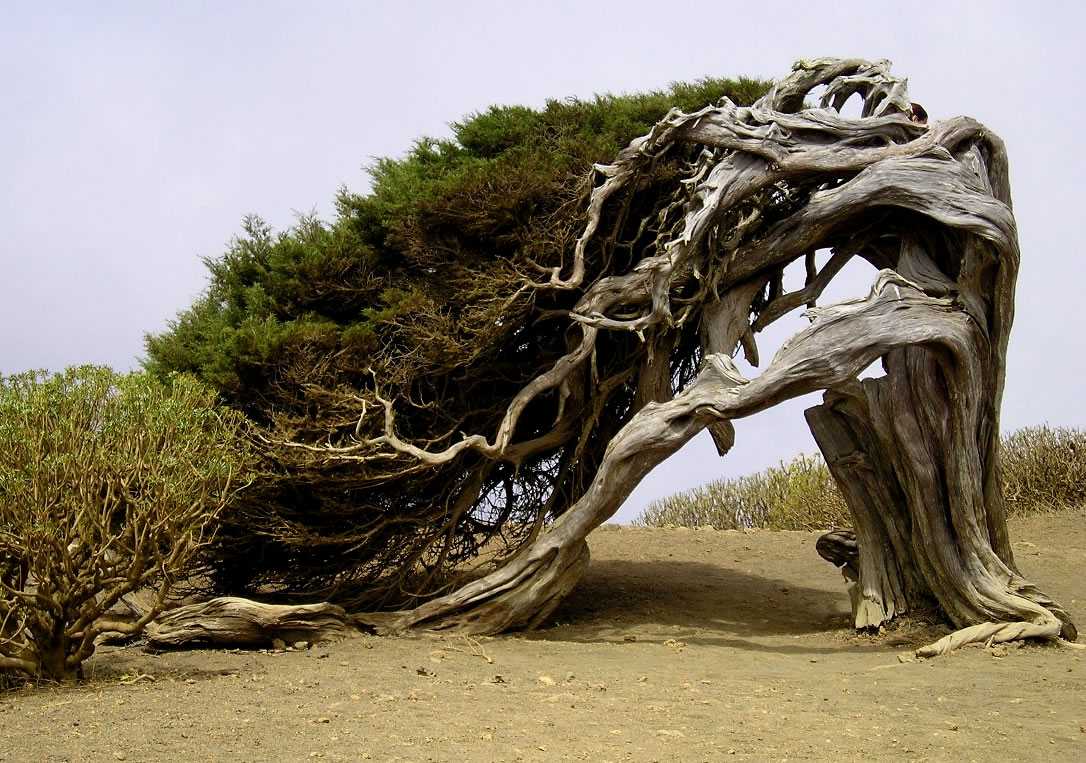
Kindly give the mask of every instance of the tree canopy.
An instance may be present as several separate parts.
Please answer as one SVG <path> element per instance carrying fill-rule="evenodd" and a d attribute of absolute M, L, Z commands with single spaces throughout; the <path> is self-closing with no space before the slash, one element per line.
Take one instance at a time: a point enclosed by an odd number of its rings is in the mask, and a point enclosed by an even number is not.
<path fill-rule="evenodd" d="M 339 192 L 332 223 L 306 216 L 280 234 L 256 217 L 246 218 L 242 233 L 221 257 L 205 259 L 211 277 L 207 292 L 160 334 L 147 337 L 148 368 L 157 373 L 190 372 L 214 386 L 226 403 L 244 412 L 264 429 L 263 475 L 227 519 L 211 559 L 218 588 L 338 599 L 365 606 L 398 606 L 440 589 L 451 569 L 488 546 L 506 553 L 520 547 L 548 519 L 559 515 L 586 490 L 611 438 L 638 407 L 639 371 L 652 351 L 634 335 L 620 331 L 599 338 L 589 372 L 577 382 L 542 392 L 527 402 L 510 437 L 518 444 L 494 459 L 469 450 L 443 464 L 428 463 L 402 451 L 373 452 L 359 444 L 386 431 L 379 400 L 395 400 L 395 433 L 425 448 L 442 449 L 472 433 L 496 431 L 517 394 L 578 344 L 567 318 L 586 289 L 551 289 L 551 274 L 569 266 L 587 218 L 595 165 L 607 161 L 675 109 L 690 112 L 724 99 L 748 105 L 766 92 L 770 83 L 741 77 L 675 84 L 668 91 L 548 102 L 543 109 L 497 106 L 452 124 L 452 138 L 418 140 L 404 158 L 376 161 L 370 193 Z M 701 149 L 674 150 L 640 174 L 639 193 L 603 216 L 610 233 L 583 252 L 586 286 L 609 273 L 629 271 L 676 218 L 637 205 L 680 180 Z M 700 354 L 696 324 L 673 331 L 672 372 L 679 385 L 696 371 Z"/>

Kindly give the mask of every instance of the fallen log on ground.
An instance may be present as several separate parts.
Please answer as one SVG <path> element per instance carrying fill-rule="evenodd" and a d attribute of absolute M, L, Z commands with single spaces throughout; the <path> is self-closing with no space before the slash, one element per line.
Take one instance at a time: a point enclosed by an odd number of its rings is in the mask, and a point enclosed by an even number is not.
<path fill-rule="evenodd" d="M 148 625 L 145 632 L 148 642 L 156 647 L 176 647 L 190 645 L 211 645 L 264 646 L 278 639 L 288 643 L 299 641 L 317 642 L 334 641 L 357 636 L 359 632 L 352 619 L 342 607 L 327 603 L 299 605 L 284 605 L 266 604 L 238 597 L 220 597 L 203 602 L 182 606 L 162 614 Z"/>

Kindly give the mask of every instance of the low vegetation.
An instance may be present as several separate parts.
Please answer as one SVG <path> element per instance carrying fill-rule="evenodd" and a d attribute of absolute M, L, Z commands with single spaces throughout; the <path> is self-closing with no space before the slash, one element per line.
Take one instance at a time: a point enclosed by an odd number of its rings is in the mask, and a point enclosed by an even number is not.
<path fill-rule="evenodd" d="M 809 530 L 847 527 L 852 524 L 847 507 L 824 462 L 819 456 L 805 454 L 750 476 L 715 481 L 652 503 L 636 522 L 645 526 L 709 526 L 719 529 L 762 528 L 784 530 Z M 1086 430 L 1041 426 L 1021 429 L 1004 438 L 1002 446 L 1004 491 L 1009 515 L 1016 515 L 1086 505 Z"/>
<path fill-rule="evenodd" d="M 136 633 L 158 613 L 174 581 L 188 572 L 197 552 L 213 538 L 218 515 L 248 478 L 249 458 L 240 414 L 216 406 L 214 393 L 190 377 L 175 375 L 163 383 L 146 374 L 119 375 L 103 367 L 84 366 L 53 375 L 31 372 L 0 378 L 0 673 L 7 671 L 54 680 L 69 680 L 79 675 L 82 662 L 94 652 L 96 638 L 107 632 Z M 154 601 L 134 618 L 118 618 L 109 613 L 127 595 L 142 588 L 154 591 Z"/>
<path fill-rule="evenodd" d="M 1068 428 L 1052 428 L 1043 426 L 1020 429 L 1004 439 L 1002 453 L 1003 483 L 1008 512 L 1013 515 L 1073 507 L 1086 506 L 1086 431 Z"/>

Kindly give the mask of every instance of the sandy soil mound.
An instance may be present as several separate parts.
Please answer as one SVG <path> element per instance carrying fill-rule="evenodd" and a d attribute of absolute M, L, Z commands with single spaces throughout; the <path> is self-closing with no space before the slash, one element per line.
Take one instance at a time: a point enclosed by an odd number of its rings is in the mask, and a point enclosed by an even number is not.
<path fill-rule="evenodd" d="M 208 651 L 149 654 L 138 647 L 102 650 L 90 664 L 92 679 L 82 687 L 26 690 L 0 696 L 0 759 L 9 761 L 368 760 L 431 761 L 552 760 L 966 760 L 1081 759 L 1086 753 L 1086 655 L 1042 646 L 972 648 L 928 662 L 898 660 L 944 631 L 918 622 L 875 638 L 858 637 L 848 628 L 847 597 L 838 573 L 814 554 L 814 533 L 604 528 L 590 538 L 593 560 L 588 577 L 557 614 L 554 626 L 536 633 L 481 640 L 453 636 L 386 639 L 365 636 L 336 644 L 276 653 Z M 1016 520 L 1010 529 L 1023 572 L 1066 605 L 1081 627 L 1086 626 L 1086 514 L 1075 513 Z"/>

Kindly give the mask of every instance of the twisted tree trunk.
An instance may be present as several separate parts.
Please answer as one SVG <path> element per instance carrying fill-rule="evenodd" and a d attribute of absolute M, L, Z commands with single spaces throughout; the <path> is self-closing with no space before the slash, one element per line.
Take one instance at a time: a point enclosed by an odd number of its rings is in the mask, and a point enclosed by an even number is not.
<path fill-rule="evenodd" d="M 518 412 L 541 391 L 569 383 L 592 357 L 600 331 L 633 331 L 649 345 L 648 357 L 669 352 L 669 331 L 689 320 L 700 320 L 704 354 L 700 375 L 682 390 L 672 390 L 645 367 L 640 378 L 639 409 L 613 439 L 589 489 L 549 529 L 503 567 L 453 593 L 409 611 L 373 617 L 386 630 L 420 627 L 492 632 L 539 625 L 578 580 L 587 562 L 586 535 L 613 514 L 646 473 L 708 425 L 722 454 L 733 444 L 731 421 L 811 390 L 826 390 L 825 403 L 807 411 L 807 419 L 854 516 L 859 549 L 854 613 L 857 627 L 877 626 L 920 605 L 934 603 L 962 630 L 921 651 L 933 655 L 969 641 L 1034 637 L 1075 639 L 1075 630 L 1064 610 L 1016 572 L 1008 538 L 999 481 L 999 412 L 1019 255 L 1003 146 L 987 129 L 970 119 L 957 118 L 929 126 L 917 120 L 903 81 L 890 74 L 887 63 L 827 59 L 796 64 L 795 71 L 750 109 L 724 102 L 692 114 L 673 113 L 606 167 L 588 205 L 588 222 L 567 277 L 555 269 L 545 287 L 579 288 L 585 276 L 584 257 L 611 202 L 638 193 L 638 176 L 659 157 L 678 146 L 699 146 L 684 186 L 659 204 L 657 245 L 627 274 L 603 278 L 587 287 L 571 318 L 581 326 L 582 342 L 514 402 L 494 442 L 477 435 L 442 453 L 427 453 L 395 438 L 391 405 L 386 403 L 386 444 L 432 462 L 449 460 L 468 447 L 500 460 L 514 439 Z M 813 324 L 783 346 L 760 377 L 742 378 L 729 356 L 740 347 L 757 364 L 755 333 L 791 310 L 814 303 L 845 261 L 859 255 L 881 270 L 869 297 L 807 312 Z M 784 293 L 782 267 L 799 258 L 806 260 L 807 282 L 801 290 Z M 837 110 L 854 94 L 863 101 L 862 117 L 846 120 Z M 858 372 L 881 357 L 887 374 L 881 379 L 857 381 Z M 801 108 L 818 85 L 826 86 L 820 109 Z M 831 247 L 835 255 L 819 270 L 813 253 Z"/>
<path fill-rule="evenodd" d="M 899 614 L 933 602 L 959 627 L 984 624 L 967 635 L 956 634 L 922 651 L 926 655 L 940 653 L 969 640 L 1004 641 L 1027 637 L 1062 637 L 1073 642 L 1078 634 L 1065 611 L 1018 573 L 1007 540 L 1000 494 L 985 495 L 984 481 L 995 469 L 984 438 L 991 436 L 991 423 L 979 420 L 977 401 L 984 401 L 983 377 L 975 374 L 976 356 L 943 357 L 919 348 L 906 348 L 887 355 L 887 377 L 867 380 L 845 391 L 827 393 L 825 403 L 807 411 L 808 422 L 853 514 L 859 549 L 858 597 L 854 607 L 856 628 L 878 626 Z"/>

